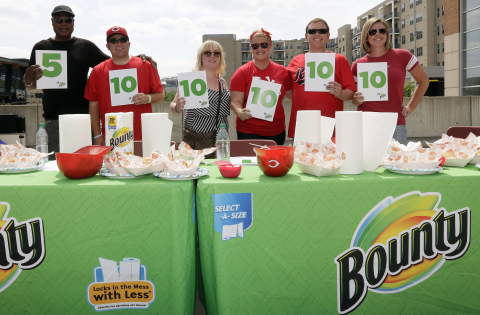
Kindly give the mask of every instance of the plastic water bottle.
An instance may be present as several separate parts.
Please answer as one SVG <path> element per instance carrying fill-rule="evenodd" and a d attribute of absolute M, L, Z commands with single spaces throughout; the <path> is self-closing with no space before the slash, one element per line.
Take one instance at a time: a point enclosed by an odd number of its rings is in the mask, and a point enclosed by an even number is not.
<path fill-rule="evenodd" d="M 222 160 L 224 160 L 228 162 L 230 161 L 230 142 L 228 133 L 226 129 L 226 125 L 222 123 L 218 132 L 217 135 L 216 139 L 217 161 Z"/>
<path fill-rule="evenodd" d="M 41 153 L 48 153 L 48 137 L 47 133 L 45 129 L 45 125 L 44 123 L 40 123 L 39 125 L 39 129 L 36 134 L 36 150 Z M 44 156 L 46 157 L 42 157 L 40 161 L 47 162 L 48 160 L 48 156 Z"/>

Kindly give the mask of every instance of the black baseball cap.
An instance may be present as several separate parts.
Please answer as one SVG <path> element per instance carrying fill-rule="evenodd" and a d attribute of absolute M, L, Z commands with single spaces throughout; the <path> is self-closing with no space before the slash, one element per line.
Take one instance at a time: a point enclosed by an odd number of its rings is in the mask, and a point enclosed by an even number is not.
<path fill-rule="evenodd" d="M 69 7 L 65 5 L 58 5 L 60 6 L 56 6 L 51 13 L 52 17 L 56 14 L 62 12 L 64 12 L 72 15 L 72 17 L 75 17 L 75 15 L 70 7 Z"/>

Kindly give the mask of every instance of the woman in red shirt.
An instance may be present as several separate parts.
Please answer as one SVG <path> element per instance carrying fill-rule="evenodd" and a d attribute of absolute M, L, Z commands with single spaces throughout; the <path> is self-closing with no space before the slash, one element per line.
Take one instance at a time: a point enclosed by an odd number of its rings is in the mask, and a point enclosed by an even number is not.
<path fill-rule="evenodd" d="M 394 112 L 398 113 L 397 126 L 394 133 L 393 138 L 406 146 L 407 142 L 406 122 L 405 119 L 415 110 L 426 91 L 429 85 L 429 78 L 415 56 L 405 49 L 392 49 L 390 41 L 389 26 L 387 22 L 381 18 L 371 18 L 365 24 L 361 36 L 361 42 L 362 48 L 367 55 L 355 61 L 352 67 L 352 72 L 357 83 L 357 63 L 382 62 L 387 62 L 388 68 L 388 101 L 364 101 L 364 97 L 361 92 L 356 92 L 352 101 L 353 105 L 357 106 L 359 111 L 388 112 Z M 418 85 L 408 105 L 403 108 L 403 94 L 406 71 L 409 71 L 412 76 L 418 84 Z"/>
<path fill-rule="evenodd" d="M 282 101 L 285 94 L 291 98 L 292 89 L 291 82 L 288 72 L 283 66 L 269 60 L 270 53 L 272 46 L 271 34 L 263 29 L 253 31 L 250 37 L 250 44 L 253 60 L 237 69 L 231 79 L 231 107 L 237 116 L 236 119 L 237 139 L 266 139 L 273 140 L 279 145 L 283 145 L 285 140 L 285 116 Z M 278 100 L 274 116 L 272 122 L 265 120 L 254 118 L 246 107 L 252 81 L 254 77 L 267 81 L 281 84 L 281 93 Z"/>

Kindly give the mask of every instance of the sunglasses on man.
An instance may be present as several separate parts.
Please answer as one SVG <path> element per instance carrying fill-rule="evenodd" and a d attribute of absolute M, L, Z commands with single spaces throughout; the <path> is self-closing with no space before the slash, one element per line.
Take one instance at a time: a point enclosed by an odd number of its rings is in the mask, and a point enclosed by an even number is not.
<path fill-rule="evenodd" d="M 221 53 L 217 51 L 212 52 L 210 51 L 205 51 L 203 52 L 204 56 L 209 57 L 211 57 L 213 54 L 213 57 L 217 58 L 221 56 Z"/>
<path fill-rule="evenodd" d="M 72 23 L 74 19 L 72 18 L 54 18 L 54 21 L 58 24 L 62 24 L 65 20 L 65 23 L 70 24 Z"/>
<path fill-rule="evenodd" d="M 125 37 L 121 37 L 123 38 L 113 38 L 107 41 L 110 42 L 112 44 L 117 44 L 118 42 L 125 43 L 129 40 Z"/>
<path fill-rule="evenodd" d="M 388 32 L 387 31 L 385 28 L 379 28 L 381 29 L 376 30 L 378 29 L 372 29 L 368 31 L 368 35 L 371 36 L 375 36 L 377 34 L 377 30 L 379 34 L 384 35 Z"/>
<path fill-rule="evenodd" d="M 318 32 L 320 34 L 327 34 L 328 32 L 328 30 L 326 29 L 309 29 L 308 32 L 308 34 L 314 35 L 315 34 Z"/>
<path fill-rule="evenodd" d="M 260 44 L 257 43 L 251 44 L 251 48 L 254 50 L 258 49 L 259 47 L 260 46 L 265 49 L 268 48 L 269 44 L 270 43 L 265 42 L 264 43 L 260 43 Z"/>

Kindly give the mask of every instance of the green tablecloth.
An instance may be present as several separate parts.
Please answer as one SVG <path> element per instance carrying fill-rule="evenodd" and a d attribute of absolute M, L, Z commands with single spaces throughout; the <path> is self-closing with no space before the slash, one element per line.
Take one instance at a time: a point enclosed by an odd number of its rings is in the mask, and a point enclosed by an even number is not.
<path fill-rule="evenodd" d="M 43 221 L 46 252 L 43 262 L 36 268 L 29 270 L 22 270 L 17 279 L 7 287 L 0 288 L 3 308 L 12 314 L 95 314 L 94 307 L 87 302 L 88 287 L 94 280 L 94 268 L 99 276 L 99 257 L 118 263 L 126 258 L 140 259 L 140 277 L 150 282 L 154 288 L 146 282 L 148 288 L 120 289 L 121 283 L 107 285 L 111 290 L 95 292 L 97 298 L 114 302 L 121 297 L 124 301 L 120 303 L 123 307 L 131 301 L 148 308 L 136 312 L 152 314 L 193 314 L 194 308 L 195 273 L 195 240 L 196 226 L 194 222 L 193 205 L 194 181 L 167 181 L 151 176 L 126 180 L 114 180 L 97 175 L 90 179 L 70 180 L 58 172 L 39 171 L 25 174 L 0 175 L 0 202 L 9 204 L 10 209 L 7 217 L 22 222 L 38 217 Z M 155 297 L 153 303 L 139 303 L 142 299 L 131 298 L 133 292 L 144 292 L 150 300 L 155 290 Z M 121 310 L 114 306 L 114 313 L 131 313 L 131 310 Z M 6 207 L 0 204 L 0 220 Z M 111 292 L 110 298 L 101 294 Z M 115 294 L 113 285 L 119 286 Z M 101 283 L 95 287 L 102 287 Z M 129 298 L 125 300 L 126 293 Z"/>
<path fill-rule="evenodd" d="M 416 281 L 413 286 L 397 289 L 396 293 L 385 291 L 381 293 L 369 291 L 352 310 L 354 314 L 480 314 L 480 301 L 477 288 L 479 283 L 480 239 L 478 235 L 480 228 L 479 198 L 480 194 L 480 171 L 471 165 L 464 168 L 447 168 L 441 173 L 425 176 L 398 175 L 382 169 L 374 173 L 367 172 L 354 176 L 339 175 L 320 178 L 300 173 L 295 165 L 286 176 L 278 178 L 267 177 L 256 167 L 244 167 L 238 179 L 224 179 L 216 166 L 209 167 L 211 174 L 198 180 L 196 193 L 198 226 L 202 272 L 208 314 L 335 314 L 340 312 L 338 259 L 352 247 L 352 239 L 357 229 L 362 230 L 361 222 L 371 210 L 381 203 L 397 201 L 391 208 L 412 198 L 417 198 L 402 210 L 405 215 L 414 210 L 430 215 L 443 209 L 449 213 L 468 207 L 463 213 L 463 220 L 471 210 L 471 222 L 465 221 L 462 226 L 465 233 L 470 223 L 471 231 L 468 250 L 455 260 L 435 260 L 436 264 L 421 281 L 405 272 L 406 281 Z M 216 215 L 233 215 L 234 211 L 248 212 L 249 195 L 224 195 L 251 193 L 253 219 L 249 228 L 244 231 L 250 220 L 242 221 L 236 237 L 231 235 L 222 241 L 222 231 L 214 226 Z M 367 236 L 374 239 L 389 228 L 375 223 L 379 215 L 368 225 L 373 228 Z M 228 212 L 228 198 L 233 198 Z M 220 214 L 213 208 L 220 205 Z M 349 270 L 356 268 L 351 261 Z M 416 218 L 429 219 L 422 214 Z M 351 289 L 356 282 L 350 280 Z M 403 230 L 413 226 L 403 225 Z M 351 298 L 356 292 L 350 291 Z"/>

